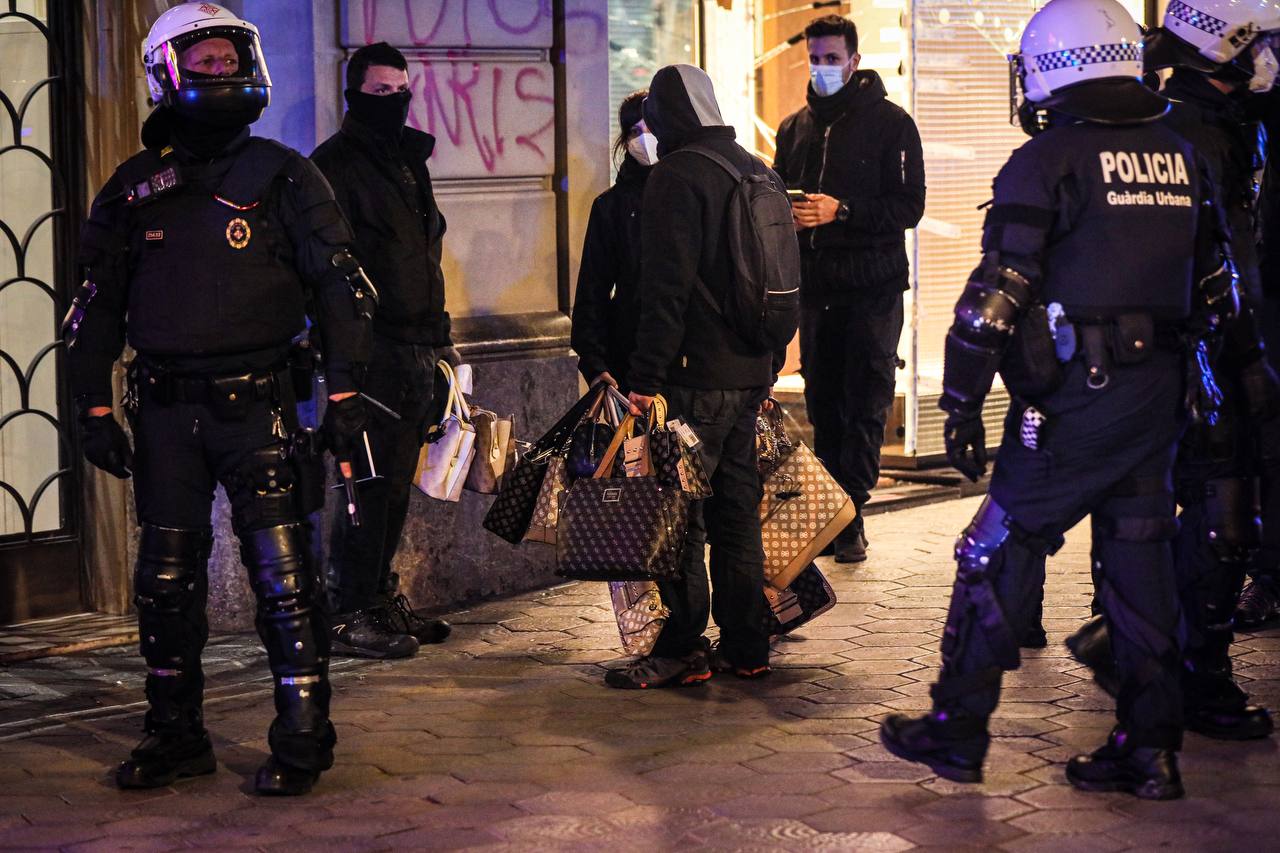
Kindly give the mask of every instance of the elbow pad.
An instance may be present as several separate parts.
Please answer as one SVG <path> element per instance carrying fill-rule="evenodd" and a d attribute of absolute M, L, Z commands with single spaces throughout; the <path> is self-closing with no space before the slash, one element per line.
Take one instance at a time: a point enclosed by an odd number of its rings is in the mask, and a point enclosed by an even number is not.
<path fill-rule="evenodd" d="M 356 315 L 365 320 L 371 320 L 379 302 L 379 295 L 377 290 L 353 255 L 348 250 L 344 249 L 335 253 L 331 258 L 331 262 L 346 281 L 351 290 Z"/>
<path fill-rule="evenodd" d="M 1221 267 L 1198 281 L 1197 292 L 1201 311 L 1212 329 L 1239 317 L 1241 310 L 1239 287 L 1239 276 L 1233 261 L 1228 257 L 1224 257 Z"/>
<path fill-rule="evenodd" d="M 955 307 L 956 318 L 951 333 L 968 344 L 990 349 L 1002 349 L 1012 335 L 1018 319 L 1032 298 L 1031 284 L 1022 274 L 1000 263 L 998 255 L 993 252 L 987 254 L 970 279 Z"/>
<path fill-rule="evenodd" d="M 72 303 L 61 324 L 60 331 L 61 337 L 68 349 L 74 346 L 81 325 L 86 314 L 87 307 L 97 293 L 97 287 L 91 280 L 85 280 L 80 287 L 72 301 Z"/>

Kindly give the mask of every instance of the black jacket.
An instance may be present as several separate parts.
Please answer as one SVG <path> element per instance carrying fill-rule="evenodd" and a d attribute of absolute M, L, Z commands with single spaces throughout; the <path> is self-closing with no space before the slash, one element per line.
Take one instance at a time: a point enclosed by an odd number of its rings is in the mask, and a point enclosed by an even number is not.
<path fill-rule="evenodd" d="M 645 185 L 651 169 L 627 155 L 618 173 L 615 185 L 596 198 L 588 221 L 574 303 L 571 343 L 579 358 L 579 370 L 588 382 L 607 370 L 625 389 L 629 360 L 636 347 L 639 308 L 641 206 Z"/>
<path fill-rule="evenodd" d="M 918 225 L 925 209 L 925 177 L 920 137 L 914 121 L 904 110 L 887 100 L 885 86 L 875 71 L 859 71 L 837 94 L 819 98 L 810 87 L 807 106 L 785 119 L 779 127 L 774 168 L 790 188 L 832 196 L 846 203 L 851 211 L 847 219 L 799 232 L 805 263 L 804 298 L 807 303 L 839 304 L 851 289 L 880 286 L 906 287 L 908 267 L 904 232 Z"/>
<path fill-rule="evenodd" d="M 648 395 L 658 393 L 664 384 L 703 389 L 740 389 L 770 386 L 775 378 L 774 353 L 755 351 L 736 336 L 694 284 L 699 278 L 717 299 L 734 281 L 725 224 L 730 194 L 735 185 L 730 175 L 708 158 L 679 149 L 693 143 L 712 149 L 734 163 L 743 173 L 771 173 L 765 165 L 734 142 L 734 129 L 723 125 L 708 76 L 696 68 L 670 65 L 655 74 L 644 109 L 646 124 L 658 139 L 661 159 L 653 168 L 642 199 L 640 309 L 636 348 L 628 376 L 633 391 Z"/>
<path fill-rule="evenodd" d="M 379 136 L 348 113 L 339 132 L 318 146 L 310 157 L 328 179 L 355 232 L 355 254 L 379 292 L 380 301 L 373 325 L 375 332 L 401 342 L 439 346 L 451 345 L 449 316 L 445 309 L 445 288 L 441 263 L 442 241 L 447 225 L 435 202 L 426 162 L 434 147 L 434 137 L 406 126 L 398 143 Z"/>
<path fill-rule="evenodd" d="M 369 358 L 368 322 L 358 317 L 348 282 L 330 262 L 335 253 L 351 246 L 351 233 L 322 174 L 304 156 L 276 142 L 251 138 L 247 128 L 220 144 L 211 156 L 197 156 L 181 144 L 164 107 L 151 114 L 141 130 L 146 149 L 122 165 L 95 198 L 81 236 L 79 260 L 97 291 L 90 296 L 67 356 L 73 389 L 81 408 L 112 405 L 111 369 L 127 341 L 142 355 L 182 374 L 227 375 L 281 367 L 293 337 L 306 328 L 304 309 L 315 321 L 324 344 L 330 393 L 354 390 L 353 370 Z M 173 166 L 181 178 L 177 187 L 152 196 L 131 198 L 130 189 Z M 230 188 L 252 193 L 252 197 L 218 197 Z"/>
<path fill-rule="evenodd" d="M 1261 168 L 1257 123 L 1248 116 L 1243 101 L 1222 92 L 1212 85 L 1205 75 L 1195 71 L 1180 69 L 1175 71 L 1161 92 L 1172 101 L 1171 110 L 1164 121 L 1192 145 L 1207 164 L 1226 221 L 1231 230 L 1233 254 L 1243 287 L 1251 299 L 1259 299 L 1258 262 L 1254 216 L 1255 196 L 1254 183 L 1256 171 Z"/>

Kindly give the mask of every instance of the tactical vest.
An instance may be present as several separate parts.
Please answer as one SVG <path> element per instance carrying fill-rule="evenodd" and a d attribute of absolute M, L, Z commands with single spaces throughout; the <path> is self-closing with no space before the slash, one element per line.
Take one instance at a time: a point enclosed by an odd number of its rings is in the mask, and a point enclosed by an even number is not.
<path fill-rule="evenodd" d="M 1195 240 L 1201 208 L 1202 184 L 1191 146 L 1159 124 L 1116 127 L 1082 125 L 1051 131 L 1040 156 L 1064 158 L 1062 173 L 1070 176 L 1071 186 L 1062 188 L 1058 216 L 1044 256 L 1043 303 L 1061 303 L 1069 317 L 1082 319 L 1145 311 L 1162 320 L 1181 320 L 1190 314 Z"/>
<path fill-rule="evenodd" d="M 233 354 L 283 345 L 305 328 L 305 288 L 292 262 L 292 247 L 281 227 L 269 187 L 295 153 L 279 143 L 250 137 L 213 190 L 194 169 L 188 182 L 170 152 L 143 151 L 121 165 L 116 174 L 126 188 L 126 208 L 130 217 L 130 270 L 127 324 L 128 342 L 140 353 L 152 355 L 200 355 Z"/>

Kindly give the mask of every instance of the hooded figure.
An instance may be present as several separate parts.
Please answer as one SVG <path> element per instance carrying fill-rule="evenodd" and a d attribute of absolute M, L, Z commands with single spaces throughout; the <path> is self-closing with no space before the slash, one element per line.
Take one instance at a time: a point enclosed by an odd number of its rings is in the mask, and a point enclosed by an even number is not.
<path fill-rule="evenodd" d="M 667 399 L 669 419 L 680 418 L 697 432 L 703 465 L 711 479 L 714 497 L 692 505 L 680 580 L 660 584 L 661 597 L 672 613 L 650 655 L 605 676 L 609 686 L 628 688 L 676 686 L 707 680 L 714 669 L 754 678 L 768 673 L 768 639 L 763 626 L 763 553 L 758 512 L 761 490 L 755 463 L 755 419 L 784 355 L 753 347 L 736 335 L 719 313 L 718 303 L 735 283 L 726 220 L 736 179 L 711 157 L 723 157 L 744 175 L 763 174 L 782 190 L 781 180 L 734 141 L 734 130 L 723 123 L 710 78 L 694 66 L 678 65 L 662 68 L 653 79 L 643 111 L 646 126 L 657 136 L 660 159 L 650 173 L 642 202 L 638 348 L 630 360 L 629 378 L 635 410 L 645 410 L 659 392 Z M 712 608 L 721 631 L 721 641 L 709 654 L 703 635 Z M 703 548 L 711 541 L 710 573 L 714 605 L 709 594 Z"/>

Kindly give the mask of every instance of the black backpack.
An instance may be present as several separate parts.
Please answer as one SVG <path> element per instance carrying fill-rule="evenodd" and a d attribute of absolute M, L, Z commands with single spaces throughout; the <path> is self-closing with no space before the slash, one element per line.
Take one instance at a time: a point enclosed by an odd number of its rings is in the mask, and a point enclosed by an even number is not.
<path fill-rule="evenodd" d="M 729 198 L 727 232 L 734 271 L 733 284 L 719 301 L 699 278 L 696 282 L 698 289 L 733 332 L 751 347 L 770 352 L 787 347 L 797 331 L 799 316 L 800 258 L 789 199 L 765 173 L 744 174 L 719 153 L 699 146 L 688 146 L 683 149 L 700 155 L 716 163 L 737 182 Z"/>

